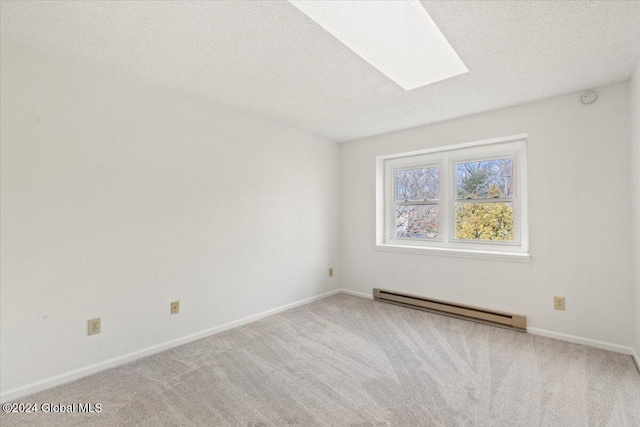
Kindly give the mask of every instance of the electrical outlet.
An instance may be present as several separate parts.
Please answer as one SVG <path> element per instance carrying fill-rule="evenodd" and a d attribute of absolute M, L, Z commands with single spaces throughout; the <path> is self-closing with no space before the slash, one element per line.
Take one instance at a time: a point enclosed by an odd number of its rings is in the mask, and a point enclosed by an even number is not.
<path fill-rule="evenodd" d="M 563 297 L 556 297 L 558 296 L 554 297 L 554 309 L 559 310 L 565 310 L 565 298 Z"/>
<path fill-rule="evenodd" d="M 334 275 L 333 268 L 329 268 L 329 277 L 332 277 Z"/>
<path fill-rule="evenodd" d="M 100 318 L 96 318 L 88 320 L 88 335 L 92 335 L 100 333 Z"/>
<path fill-rule="evenodd" d="M 171 302 L 170 308 L 170 312 L 173 316 L 173 314 L 178 314 L 179 312 L 179 301 L 173 301 L 175 302 Z"/>

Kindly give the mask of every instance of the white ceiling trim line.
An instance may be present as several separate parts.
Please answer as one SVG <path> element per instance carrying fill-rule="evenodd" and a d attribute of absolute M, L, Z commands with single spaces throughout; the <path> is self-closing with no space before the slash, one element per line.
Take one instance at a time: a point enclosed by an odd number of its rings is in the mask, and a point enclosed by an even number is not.
<path fill-rule="evenodd" d="M 427 85 L 468 72 L 467 68 L 450 44 L 418 0 L 388 1 L 323 1 L 289 0 L 289 2 L 369 63 L 404 89 L 409 90 Z"/>

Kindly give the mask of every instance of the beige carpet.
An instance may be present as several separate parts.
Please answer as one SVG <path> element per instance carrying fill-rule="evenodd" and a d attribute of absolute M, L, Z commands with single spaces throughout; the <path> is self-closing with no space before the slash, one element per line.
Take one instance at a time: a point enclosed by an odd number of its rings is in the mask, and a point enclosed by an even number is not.
<path fill-rule="evenodd" d="M 208 426 L 240 425 L 245 426 L 386 426 L 640 426 L 640 376 L 629 356 L 535 336 L 344 295 L 339 295 L 274 316 L 25 398 L 19 401 L 56 403 L 99 402 L 104 410 L 98 414 L 1 414 L 1 426 L 28 425 L 73 426 L 79 425 Z"/>

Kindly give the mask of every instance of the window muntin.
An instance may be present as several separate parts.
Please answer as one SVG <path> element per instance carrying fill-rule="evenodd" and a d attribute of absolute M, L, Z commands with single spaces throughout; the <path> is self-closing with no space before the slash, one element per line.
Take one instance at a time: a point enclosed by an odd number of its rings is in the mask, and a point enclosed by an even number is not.
<path fill-rule="evenodd" d="M 379 196 L 385 203 L 379 205 L 379 214 L 384 214 L 384 221 L 378 223 L 381 227 L 379 244 L 401 247 L 422 247 L 455 250 L 526 254 L 528 250 L 525 203 L 526 199 L 525 170 L 526 141 L 523 137 L 512 140 L 506 138 L 496 142 L 463 144 L 456 146 L 410 153 L 379 158 L 380 186 Z"/>

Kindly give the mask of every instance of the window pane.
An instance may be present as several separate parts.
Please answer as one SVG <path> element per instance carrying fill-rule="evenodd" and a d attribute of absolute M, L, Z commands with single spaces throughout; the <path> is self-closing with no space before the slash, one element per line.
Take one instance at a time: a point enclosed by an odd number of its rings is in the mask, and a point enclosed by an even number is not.
<path fill-rule="evenodd" d="M 439 198 L 439 174 L 437 166 L 436 167 L 422 168 L 397 171 L 396 176 L 396 201 L 413 201 L 436 200 Z"/>
<path fill-rule="evenodd" d="M 457 198 L 463 199 L 510 197 L 513 195 L 513 166 L 511 157 L 510 158 L 497 159 L 462 163 L 456 163 L 457 187 Z"/>
<path fill-rule="evenodd" d="M 436 238 L 439 234 L 439 218 L 437 205 L 410 205 L 406 206 L 396 206 L 396 237 L 421 238 Z"/>
<path fill-rule="evenodd" d="M 500 241 L 514 241 L 514 222 L 513 203 L 509 202 L 507 203 L 456 203 L 455 233 L 456 239 L 471 240 Z"/>

